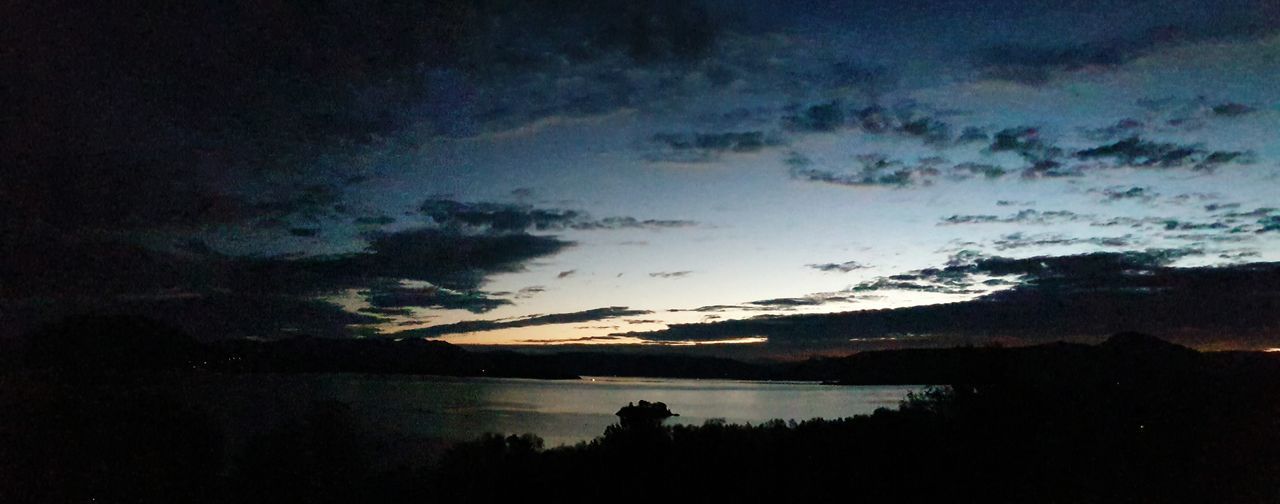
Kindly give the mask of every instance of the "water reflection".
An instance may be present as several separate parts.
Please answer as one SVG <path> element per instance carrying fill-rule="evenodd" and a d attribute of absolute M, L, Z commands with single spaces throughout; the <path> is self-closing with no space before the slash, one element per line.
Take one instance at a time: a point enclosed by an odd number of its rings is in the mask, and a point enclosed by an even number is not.
<path fill-rule="evenodd" d="M 459 379 L 438 377 L 325 374 L 321 375 L 219 375 L 202 378 L 200 395 L 212 399 L 212 406 L 228 422 L 251 430 L 314 400 L 338 400 L 346 403 L 371 426 L 408 435 L 456 440 L 472 439 L 486 432 L 511 433 L 533 432 L 546 440 L 548 446 L 586 441 L 600 435 L 606 426 L 616 421 L 614 414 L 621 405 L 642 399 L 665 402 L 679 415 L 668 422 L 699 424 L 713 417 L 729 421 L 758 423 L 772 419 L 836 418 L 869 413 L 880 407 L 894 407 L 914 386 L 836 387 L 813 383 L 712 380 L 589 377 L 582 380 L 560 381 L 509 379 Z"/>

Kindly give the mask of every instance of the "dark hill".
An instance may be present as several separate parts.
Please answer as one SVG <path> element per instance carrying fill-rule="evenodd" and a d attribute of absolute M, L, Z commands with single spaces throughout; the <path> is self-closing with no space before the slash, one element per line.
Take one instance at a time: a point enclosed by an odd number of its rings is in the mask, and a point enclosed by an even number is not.
<path fill-rule="evenodd" d="M 1022 347 L 961 347 L 942 349 L 913 349 L 864 352 L 846 357 L 814 359 L 795 365 L 783 373 L 792 379 L 819 380 L 843 384 L 949 384 L 962 383 L 987 384 L 1019 381 L 1033 383 L 1067 383 L 1140 382 L 1174 385 L 1206 374 L 1241 374 L 1280 376 L 1280 357 L 1259 352 L 1216 352 L 1202 353 L 1146 334 L 1128 332 L 1115 334 L 1099 345 L 1089 345 L 1060 342 Z"/>

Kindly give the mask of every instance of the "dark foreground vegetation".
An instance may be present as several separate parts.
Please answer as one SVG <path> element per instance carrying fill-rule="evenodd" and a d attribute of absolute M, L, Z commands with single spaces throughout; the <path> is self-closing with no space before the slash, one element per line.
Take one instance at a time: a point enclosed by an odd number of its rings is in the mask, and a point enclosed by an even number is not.
<path fill-rule="evenodd" d="M 1056 344 L 1029 348 L 904 352 L 821 362 L 835 366 L 829 379 L 853 382 L 888 373 L 889 364 L 966 379 L 907 398 L 899 408 L 853 418 L 741 425 L 666 426 L 653 421 L 609 426 L 600 438 L 571 447 L 544 449 L 536 435 L 493 435 L 454 445 L 440 457 L 389 459 L 388 446 L 343 403 L 317 403 L 231 449 L 227 434 L 207 414 L 162 385 L 182 370 L 156 367 L 125 368 L 132 355 L 54 358 L 33 349 L 29 369 L 6 373 L 0 387 L 0 502 L 488 502 L 547 497 L 559 502 L 634 500 L 742 500 L 900 502 L 1278 502 L 1280 491 L 1280 362 L 1265 353 L 1203 354 L 1140 334 L 1121 334 L 1098 346 Z M 192 347 L 180 343 L 160 353 L 179 354 Z M 109 358 L 123 359 L 116 367 L 102 364 Z"/>

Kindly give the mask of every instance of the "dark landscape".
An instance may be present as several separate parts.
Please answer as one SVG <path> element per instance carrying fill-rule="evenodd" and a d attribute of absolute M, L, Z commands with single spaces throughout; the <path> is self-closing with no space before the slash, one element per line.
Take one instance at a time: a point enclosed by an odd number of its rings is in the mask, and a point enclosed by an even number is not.
<path fill-rule="evenodd" d="M 0 0 L 0 504 L 641 502 L 1280 503 L 1280 0 L 146 0 Z"/>
<path fill-rule="evenodd" d="M 543 493 L 571 501 L 606 499 L 627 488 L 625 498 L 812 499 L 849 491 L 872 503 L 949 499 L 990 502 L 1266 502 L 1280 497 L 1273 483 L 1280 477 L 1280 354 L 1256 352 L 1199 352 L 1138 333 L 1115 334 L 1099 345 L 1058 343 L 1016 348 L 962 348 L 865 352 L 847 357 L 750 364 L 723 359 L 595 354 L 533 355 L 471 352 L 442 343 L 308 340 L 200 346 L 174 331 L 136 319 L 105 318 L 77 320 L 78 333 L 63 327 L 40 334 L 22 362 L 4 373 L 0 496 L 6 502 L 340 502 L 373 499 L 383 502 L 499 502 Z M 893 408 L 865 416 L 741 425 L 710 421 L 700 426 L 665 426 L 660 419 L 611 425 L 592 442 L 547 449 L 536 433 L 497 433 L 446 447 L 437 456 L 403 460 L 390 467 L 374 462 L 390 452 L 344 403 L 317 402 L 251 439 L 241 452 L 228 452 L 221 426 L 164 385 L 187 373 L 430 373 L 575 379 L 575 375 L 647 373 L 660 368 L 684 376 L 825 381 L 834 384 L 934 383 Z M 76 354 L 59 351 L 56 345 L 86 345 Z M 119 342 L 95 349 L 92 342 Z"/>

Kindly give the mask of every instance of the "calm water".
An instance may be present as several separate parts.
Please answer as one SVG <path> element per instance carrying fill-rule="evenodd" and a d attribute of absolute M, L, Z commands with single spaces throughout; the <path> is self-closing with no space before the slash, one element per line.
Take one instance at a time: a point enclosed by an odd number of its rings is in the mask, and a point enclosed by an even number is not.
<path fill-rule="evenodd" d="M 589 378 L 563 381 L 350 374 L 281 375 L 209 375 L 196 380 L 190 392 L 224 423 L 251 433 L 300 412 L 313 400 L 337 400 L 347 403 L 369 426 L 406 435 L 454 440 L 472 439 L 486 432 L 538 434 L 550 446 L 588 440 L 600 435 L 606 426 L 616 421 L 615 412 L 622 406 L 637 400 L 663 401 L 680 416 L 668 421 L 699 424 L 708 419 L 719 418 L 738 423 L 757 423 L 773 419 L 837 418 L 870 413 L 880 407 L 895 407 L 907 392 L 919 388 L 908 386 L 826 386 L 814 383 L 634 378 Z"/>

